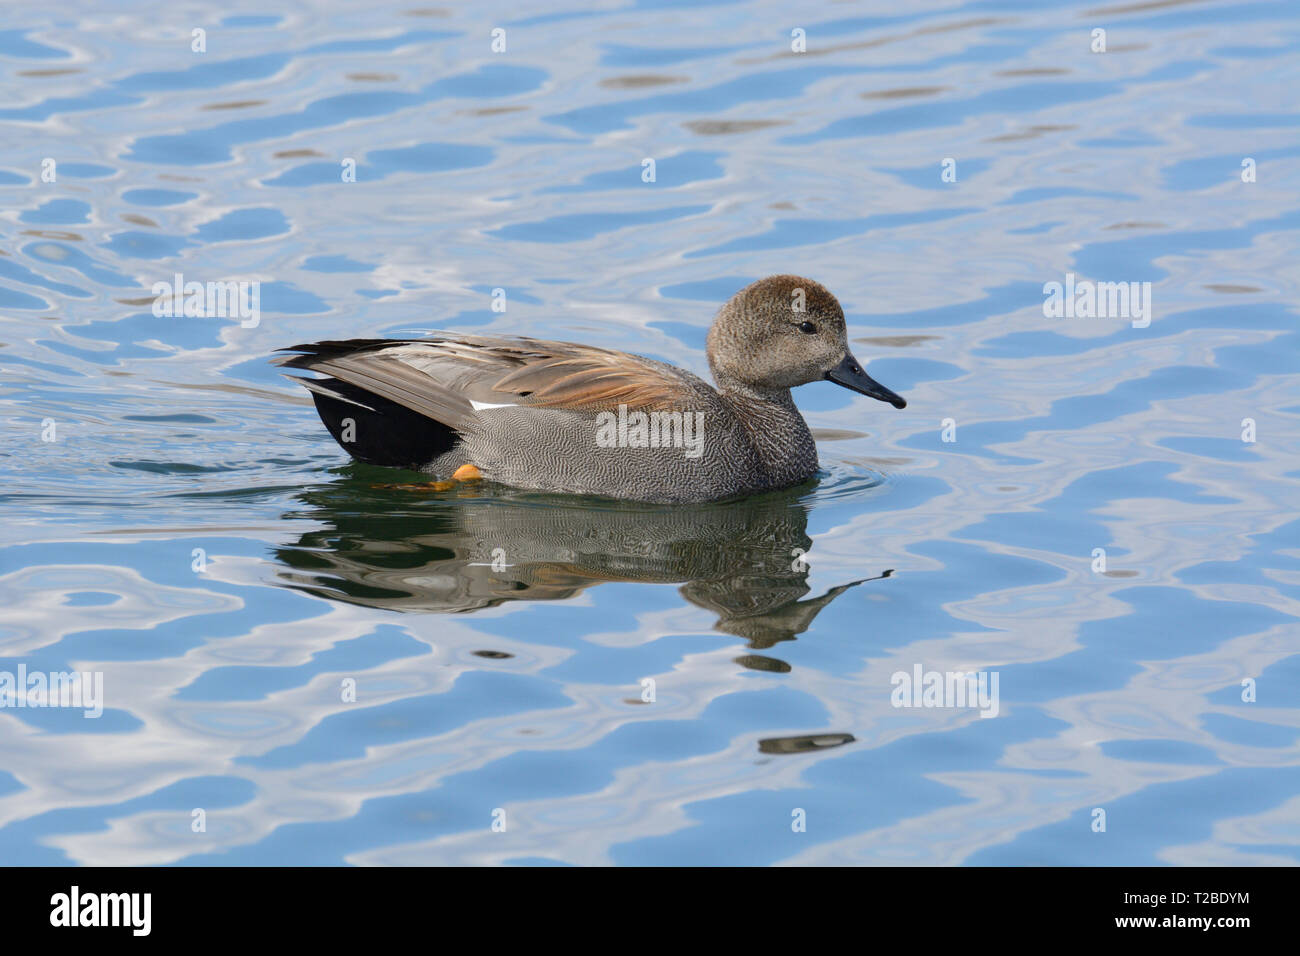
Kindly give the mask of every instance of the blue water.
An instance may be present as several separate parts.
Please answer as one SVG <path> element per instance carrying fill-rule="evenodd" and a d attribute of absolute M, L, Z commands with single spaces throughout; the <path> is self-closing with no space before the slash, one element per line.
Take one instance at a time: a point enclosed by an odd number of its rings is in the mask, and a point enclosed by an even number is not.
<path fill-rule="evenodd" d="M 196 19 L 178 8 L 76 1 L 6 5 L 0 37 L 0 508 L 0 672 L 101 672 L 103 716 L 68 708 L 0 708 L 0 864 L 1288 864 L 1300 863 L 1300 337 L 1295 306 L 1300 275 L 1300 9 L 1292 2 L 855 4 L 657 3 L 415 5 L 238 3 Z M 813 276 L 844 302 L 854 349 L 874 377 L 909 398 L 904 412 L 822 383 L 796 394 L 818 436 L 824 473 L 816 484 L 735 504 L 672 508 L 550 497 L 467 483 L 436 491 L 411 474 L 349 464 L 298 389 L 268 363 L 276 347 L 437 327 L 589 341 L 705 370 L 704 335 L 716 307 L 746 282 L 780 271 Z M 261 282 L 261 320 L 154 317 L 151 287 L 173 278 Z M 1152 283 L 1150 326 L 1120 318 L 1045 318 L 1043 284 L 1079 280 Z M 998 675 L 997 716 L 966 706 L 894 707 L 892 675 L 917 668 Z"/>

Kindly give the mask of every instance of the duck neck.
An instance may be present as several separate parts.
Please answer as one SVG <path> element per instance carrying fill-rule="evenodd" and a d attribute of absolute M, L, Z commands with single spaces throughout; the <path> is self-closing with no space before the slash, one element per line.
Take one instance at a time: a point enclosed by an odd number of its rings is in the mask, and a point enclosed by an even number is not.
<path fill-rule="evenodd" d="M 737 416 L 766 470 L 770 487 L 782 487 L 800 482 L 810 477 L 818 467 L 816 448 L 811 432 L 795 405 L 789 388 L 767 389 L 720 380 L 719 391 L 722 398 Z"/>

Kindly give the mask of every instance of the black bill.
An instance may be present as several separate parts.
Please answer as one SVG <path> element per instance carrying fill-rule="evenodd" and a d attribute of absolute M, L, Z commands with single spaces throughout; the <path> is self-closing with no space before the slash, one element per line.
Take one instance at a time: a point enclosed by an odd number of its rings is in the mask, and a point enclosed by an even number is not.
<path fill-rule="evenodd" d="M 906 399 L 880 384 L 867 375 L 850 352 L 839 365 L 825 374 L 826 379 L 849 389 L 890 404 L 899 409 L 906 408 Z"/>

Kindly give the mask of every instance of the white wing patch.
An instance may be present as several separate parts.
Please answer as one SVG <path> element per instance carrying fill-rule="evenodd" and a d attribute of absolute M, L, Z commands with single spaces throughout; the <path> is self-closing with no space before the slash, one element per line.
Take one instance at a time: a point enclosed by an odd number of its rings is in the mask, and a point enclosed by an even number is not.
<path fill-rule="evenodd" d="M 503 403 L 499 404 L 485 403 L 478 402 L 470 399 L 470 403 L 476 411 L 507 407 L 517 407 L 516 403 Z"/>

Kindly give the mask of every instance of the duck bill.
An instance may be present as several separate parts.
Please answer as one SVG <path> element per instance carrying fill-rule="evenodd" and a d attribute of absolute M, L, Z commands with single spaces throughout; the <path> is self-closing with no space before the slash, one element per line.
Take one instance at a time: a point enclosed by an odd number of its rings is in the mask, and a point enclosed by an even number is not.
<path fill-rule="evenodd" d="M 866 374 L 852 354 L 848 353 L 840 364 L 826 373 L 825 378 L 839 385 L 881 401 L 888 403 L 899 409 L 906 408 L 906 399 L 877 382 Z"/>

